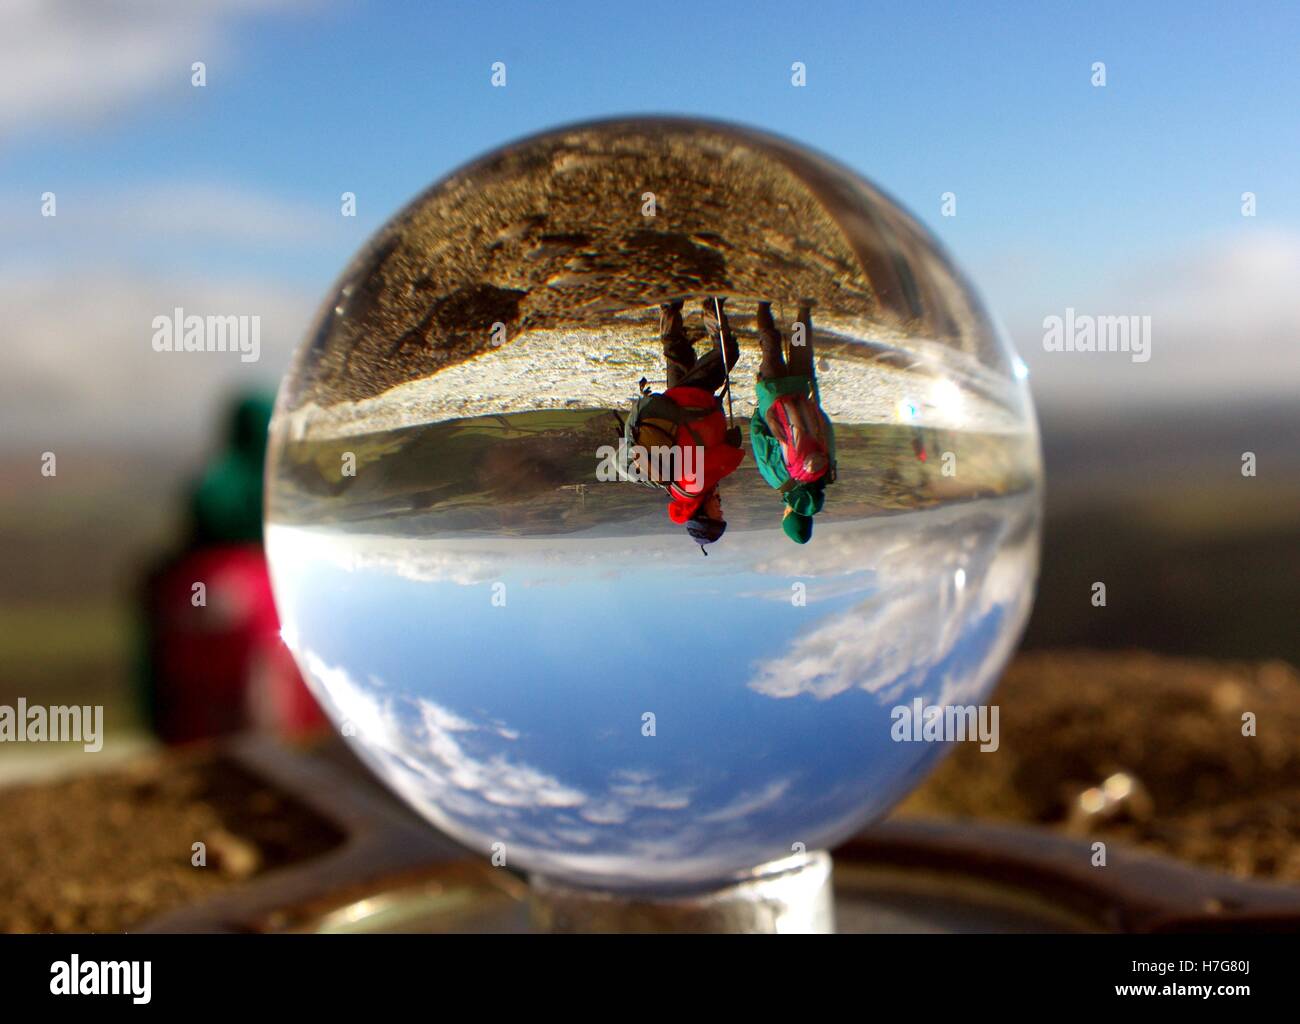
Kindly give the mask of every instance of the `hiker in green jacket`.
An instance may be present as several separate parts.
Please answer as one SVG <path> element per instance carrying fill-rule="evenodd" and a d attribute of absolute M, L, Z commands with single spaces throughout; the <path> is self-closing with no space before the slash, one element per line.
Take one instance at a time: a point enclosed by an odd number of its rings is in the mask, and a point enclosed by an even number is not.
<path fill-rule="evenodd" d="M 782 529 L 791 540 L 802 545 L 812 538 L 813 516 L 824 508 L 826 486 L 835 480 L 835 452 L 833 427 L 822 409 L 815 375 L 810 302 L 802 301 L 790 340 L 788 359 L 783 352 L 783 339 L 773 320 L 769 303 L 758 304 L 757 324 L 762 356 L 756 387 L 756 408 L 752 419 L 750 435 L 755 461 L 765 481 L 781 493 L 784 504 Z"/>

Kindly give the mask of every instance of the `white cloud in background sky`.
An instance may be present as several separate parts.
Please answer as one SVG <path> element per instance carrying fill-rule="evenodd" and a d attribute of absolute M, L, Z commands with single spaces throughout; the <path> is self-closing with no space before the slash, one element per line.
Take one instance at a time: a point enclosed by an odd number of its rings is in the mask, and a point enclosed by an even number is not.
<path fill-rule="evenodd" d="M 316 302 L 267 282 L 194 278 L 152 279 L 107 268 L 102 271 L 23 270 L 0 265 L 0 373 L 5 397 L 0 406 L 0 432 L 9 444 L 64 442 L 77 439 L 179 448 L 198 443 L 214 429 L 219 404 L 234 390 L 252 386 L 275 388 Z M 151 348 L 153 317 L 170 314 L 176 305 L 193 314 L 257 315 L 261 317 L 261 360 L 243 363 L 238 352 L 158 353 Z"/>
<path fill-rule="evenodd" d="M 1038 404 L 1083 413 L 1127 407 L 1210 402 L 1216 405 L 1293 397 L 1300 386 L 1300 235 L 1264 229 L 1206 241 L 1194 248 L 1174 253 L 1155 263 L 1107 268 L 1105 284 L 1083 280 L 1055 307 L 1039 306 L 1030 314 L 1027 303 L 1008 326 L 1028 368 Z M 1063 316 L 1068 305 L 1078 314 L 1151 316 L 1151 356 L 1148 363 L 1134 363 L 1127 353 L 1045 352 L 1042 317 Z"/>
<path fill-rule="evenodd" d="M 0 433 L 8 444 L 84 442 L 194 447 L 209 437 L 228 393 L 250 386 L 275 388 L 320 296 L 247 273 L 182 269 L 169 273 L 131 265 L 135 252 L 147 251 L 151 263 L 165 268 L 169 259 L 223 245 L 254 254 L 317 243 L 328 231 L 326 212 L 229 182 L 161 180 L 86 191 L 59 190 L 57 219 L 39 217 L 40 193 L 0 196 L 0 235 L 7 243 L 0 260 L 0 387 Z M 256 15 L 311 8 L 305 0 L 6 0 L 0 6 L 0 144 L 30 132 L 79 135 L 149 102 L 190 89 L 190 64 L 201 59 L 211 69 L 237 52 L 236 32 Z M 260 315 L 262 356 L 257 363 L 242 363 L 237 353 L 158 354 L 151 349 L 152 320 L 178 307 L 198 315 Z"/>
<path fill-rule="evenodd" d="M 145 174 L 143 179 L 59 194 L 57 225 L 39 216 L 38 193 L 0 195 L 0 298 L 5 314 L 0 323 L 0 428 L 7 443 L 82 441 L 111 444 L 147 441 L 192 446 L 208 434 L 228 389 L 251 383 L 274 387 L 330 282 L 289 284 L 293 252 L 318 251 L 338 222 L 337 212 L 231 181 L 167 179 Z M 1021 286 L 1013 276 L 1004 282 L 1005 315 L 1041 407 L 1087 415 L 1168 404 L 1250 402 L 1292 395 L 1300 378 L 1300 235 L 1248 220 L 1232 236 L 1171 252 L 1154 264 L 1116 258 L 1091 277 L 1059 282 L 1069 256 L 1067 243 L 1049 275 L 1058 283 Z M 188 90 L 191 61 L 237 63 L 240 44 L 257 18 L 283 11 L 308 13 L 322 5 L 301 0 L 80 0 L 6 0 L 0 4 L 0 145 L 26 136 L 110 131 L 116 117 Z M 262 360 L 253 366 L 223 354 L 158 355 L 149 348 L 152 318 L 178 307 L 202 315 L 258 314 L 262 317 Z M 1137 365 L 1122 353 L 1048 353 L 1043 350 L 1043 316 L 1062 315 L 1068 305 L 1081 314 L 1152 316 L 1152 360 Z M 1027 224 L 1025 244 L 1055 242 L 1034 236 Z"/>
<path fill-rule="evenodd" d="M 188 85 L 190 64 L 197 59 L 210 64 L 228 51 L 231 25 L 240 16 L 304 7 L 293 0 L 5 0 L 0 6 L 0 140 L 17 130 L 63 122 L 79 127 L 145 98 L 173 82 Z"/>
<path fill-rule="evenodd" d="M 182 279 L 74 264 L 60 270 L 56 261 L 22 264 L 0 265 L 0 379 L 9 398 L 0 409 L 0 427 L 6 439 L 63 440 L 89 435 L 103 442 L 167 441 L 193 445 L 210 430 L 218 405 L 231 388 L 250 383 L 274 388 L 323 295 L 265 280 L 207 275 Z M 1135 268 L 1124 285 L 1086 290 L 1041 314 L 1062 315 L 1069 304 L 1079 313 L 1151 315 L 1151 361 L 1135 364 L 1126 353 L 1050 353 L 1043 350 L 1041 318 L 1012 320 L 1011 333 L 1029 368 L 1037 403 L 1076 416 L 1193 403 L 1220 406 L 1286 398 L 1300 385 L 1300 236 L 1263 233 L 1171 257 L 1160 267 Z M 86 246 L 104 231 L 116 231 L 116 244 L 172 232 L 200 240 L 247 237 L 258 245 L 299 243 L 317 231 L 307 211 L 237 190 L 177 187 L 164 194 L 176 201 L 139 221 L 124 217 L 115 229 L 113 214 L 90 216 Z M 156 354 L 150 347 L 152 318 L 176 306 L 197 314 L 261 314 L 262 354 L 258 364 L 242 364 L 236 354 Z M 191 208 L 184 197 L 208 194 L 214 194 Z"/>
<path fill-rule="evenodd" d="M 134 243 L 160 244 L 170 241 L 195 244 L 231 243 L 248 246 L 289 247 L 309 244 L 329 238 L 331 225 L 338 222 L 337 210 L 272 196 L 231 183 L 161 181 L 156 184 L 90 192 L 56 191 L 58 216 L 52 219 L 39 216 L 40 195 L 6 195 L 0 198 L 0 236 L 12 244 L 75 248 L 82 262 L 95 253 L 111 252 Z"/>

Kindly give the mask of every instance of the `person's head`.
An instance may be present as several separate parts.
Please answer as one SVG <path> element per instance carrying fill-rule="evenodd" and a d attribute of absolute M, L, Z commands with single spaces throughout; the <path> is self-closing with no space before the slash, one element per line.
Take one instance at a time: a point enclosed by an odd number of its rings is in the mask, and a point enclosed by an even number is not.
<path fill-rule="evenodd" d="M 782 521 L 783 532 L 794 542 L 800 544 L 805 544 L 811 539 L 813 528 L 813 520 L 811 516 L 803 515 L 786 505 Z"/>
<path fill-rule="evenodd" d="M 693 516 L 684 524 L 689 535 L 700 547 L 707 556 L 706 546 L 719 540 L 725 532 L 727 525 L 722 515 L 720 499 L 716 487 L 710 494 L 696 509 Z"/>

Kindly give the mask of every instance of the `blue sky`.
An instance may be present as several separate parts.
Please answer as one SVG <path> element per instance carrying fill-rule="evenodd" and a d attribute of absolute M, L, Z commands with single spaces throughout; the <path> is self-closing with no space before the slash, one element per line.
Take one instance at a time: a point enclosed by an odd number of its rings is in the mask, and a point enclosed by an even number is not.
<path fill-rule="evenodd" d="M 347 721 L 377 770 L 437 821 L 480 850 L 497 838 L 509 843 L 527 868 L 526 847 L 604 858 L 626 873 L 626 858 L 651 857 L 672 864 L 706 856 L 729 870 L 777 855 L 801 840 L 810 847 L 884 809 L 939 751 L 930 745 L 890 742 L 894 708 L 918 697 L 931 706 L 979 702 L 1019 635 L 1038 549 L 1023 529 L 1038 500 L 1025 496 L 827 526 L 826 546 L 795 549 L 777 529 L 739 532 L 705 562 L 677 533 L 646 534 L 630 549 L 626 540 L 576 535 L 515 540 L 496 537 L 410 537 L 273 526 L 267 538 L 285 636 L 338 722 Z M 807 585 L 807 605 L 790 600 L 795 578 Z M 641 732 L 646 711 L 656 718 L 653 739 Z"/>
<path fill-rule="evenodd" d="M 684 112 L 749 122 L 806 142 L 867 173 L 914 211 L 959 253 L 1037 243 L 1069 231 L 1077 259 L 1143 250 L 1239 225 L 1238 196 L 1247 186 L 1267 197 L 1270 218 L 1300 222 L 1300 115 L 1299 6 L 1258 4 L 1245 14 L 1224 4 L 920 5 L 665 4 L 647 8 L 604 3 L 321 3 L 288 13 L 232 21 L 232 52 L 209 61 L 207 91 L 190 88 L 185 53 L 178 53 L 175 82 L 144 97 L 116 120 L 73 133 L 63 121 L 30 127 L 11 144 L 0 169 L 4 186 L 32 188 L 56 182 L 68 188 L 175 178 L 220 180 L 331 208 L 345 186 L 362 196 L 358 230 L 370 231 L 433 178 L 503 141 L 564 121 L 625 112 Z M 313 252 L 303 266 L 282 268 L 312 281 L 337 272 L 343 252 Z M 508 64 L 507 88 L 489 88 L 489 67 L 497 59 Z M 939 194 L 958 192 L 959 217 L 939 217 Z M 796 59 L 808 65 L 808 86 L 793 89 L 788 66 Z M 1107 63 L 1106 89 L 1088 83 L 1093 60 Z"/>
<path fill-rule="evenodd" d="M 874 179 L 932 228 L 1009 325 L 1048 399 L 1085 405 L 1101 394 L 1199 396 L 1216 387 L 1268 389 L 1277 375 L 1240 367 L 1226 378 L 1197 369 L 1231 329 L 1259 349 L 1238 362 L 1267 366 L 1294 345 L 1296 320 L 1287 283 L 1300 263 L 1300 60 L 1300 6 L 1293 4 L 818 4 L 380 3 L 205 0 L 178 10 L 157 0 L 84 5 L 61 14 L 21 2 L 0 19 L 0 227 L 14 245 L 0 250 L 0 270 L 14 285 L 0 299 L 26 307 L 5 332 L 27 351 L 97 324 L 108 347 L 134 345 L 137 317 L 178 297 L 245 296 L 287 340 L 272 343 L 263 375 L 275 377 L 315 301 L 369 234 L 425 185 L 487 149 L 557 123 L 636 111 L 696 114 L 745 122 L 808 143 Z M 1042 318 L 1066 307 L 1163 315 L 1169 356 L 1144 370 L 1046 360 L 1036 335 Z M 63 357 L 12 359 L 0 369 L 31 377 L 30 394 L 60 393 Z M 56 223 L 37 218 L 39 195 L 50 189 L 60 197 Z M 341 191 L 356 192 L 360 216 L 345 221 L 337 210 Z M 207 62 L 208 87 L 190 87 L 192 60 Z M 123 386 L 170 388 L 147 373 L 123 378 Z M 489 86 L 490 65 L 507 65 L 507 88 Z M 940 217 L 940 195 L 957 194 L 957 217 Z M 1243 191 L 1258 195 L 1258 216 L 1241 217 Z M 1106 62 L 1107 87 L 1090 84 L 1092 62 Z M 790 85 L 793 61 L 807 66 L 807 87 Z"/>

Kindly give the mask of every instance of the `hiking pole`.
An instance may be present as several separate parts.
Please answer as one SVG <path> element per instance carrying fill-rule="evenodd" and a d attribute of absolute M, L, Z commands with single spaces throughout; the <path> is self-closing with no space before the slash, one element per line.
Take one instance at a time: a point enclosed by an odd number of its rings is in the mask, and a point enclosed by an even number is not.
<path fill-rule="evenodd" d="M 734 428 L 734 413 L 731 394 L 724 325 L 719 303 L 716 294 L 713 298 L 719 331 L 719 341 L 724 369 L 725 384 L 724 389 L 728 404 L 728 418 L 729 426 Z"/>

